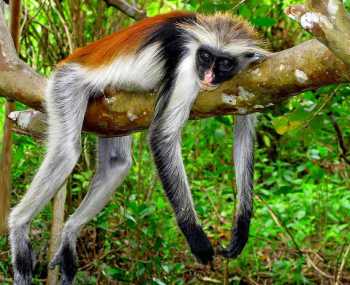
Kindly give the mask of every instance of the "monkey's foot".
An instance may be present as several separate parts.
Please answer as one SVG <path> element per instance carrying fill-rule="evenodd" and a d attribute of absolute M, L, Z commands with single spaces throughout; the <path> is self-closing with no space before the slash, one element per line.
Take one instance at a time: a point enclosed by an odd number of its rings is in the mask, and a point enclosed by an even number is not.
<path fill-rule="evenodd" d="M 25 227 L 21 227 L 16 229 L 10 230 L 10 240 L 12 251 L 13 261 L 14 281 L 13 285 L 31 285 L 32 275 L 34 269 L 35 263 L 35 256 L 32 250 L 30 242 L 27 236 L 27 231 Z"/>
<path fill-rule="evenodd" d="M 213 260 L 214 255 L 214 251 L 212 246 L 208 238 L 201 227 L 196 225 L 195 229 L 186 235 L 189 244 L 192 252 L 198 261 L 199 262 L 206 265 L 212 262 Z"/>
<path fill-rule="evenodd" d="M 35 256 L 31 248 L 31 245 L 28 239 L 24 239 L 16 244 L 16 249 L 14 253 L 14 285 L 31 285 L 32 275 L 34 268 L 35 260 Z"/>
<path fill-rule="evenodd" d="M 61 276 L 61 285 L 69 285 L 73 284 L 74 278 L 78 268 L 77 263 L 77 256 L 75 248 L 75 246 L 68 242 L 62 242 L 60 247 L 54 256 L 49 265 L 49 269 L 54 269 L 56 266 L 60 266 Z"/>

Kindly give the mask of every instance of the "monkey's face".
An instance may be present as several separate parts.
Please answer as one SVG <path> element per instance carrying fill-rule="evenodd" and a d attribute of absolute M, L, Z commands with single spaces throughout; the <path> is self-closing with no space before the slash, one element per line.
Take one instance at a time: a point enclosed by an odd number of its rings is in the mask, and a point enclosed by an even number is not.
<path fill-rule="evenodd" d="M 228 53 L 217 50 L 207 46 L 202 46 L 197 50 L 196 59 L 196 66 L 197 72 L 199 79 L 200 88 L 204 90 L 212 90 L 218 87 L 219 84 L 230 79 L 235 75 L 245 68 L 251 63 L 261 59 L 264 56 L 256 52 L 247 51 L 241 53 L 234 56 Z"/>

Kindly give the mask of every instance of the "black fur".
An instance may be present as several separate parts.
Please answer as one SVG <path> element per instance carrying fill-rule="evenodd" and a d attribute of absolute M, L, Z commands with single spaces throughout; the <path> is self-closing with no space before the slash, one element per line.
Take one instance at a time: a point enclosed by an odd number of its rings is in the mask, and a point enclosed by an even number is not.
<path fill-rule="evenodd" d="M 49 265 L 50 269 L 54 269 L 58 264 L 60 266 L 61 278 L 61 285 L 69 285 L 73 284 L 74 278 L 78 268 L 77 263 L 77 256 L 75 250 L 70 245 L 68 241 L 66 241 L 60 249 L 56 256 L 54 258 L 50 263 Z"/>
<path fill-rule="evenodd" d="M 238 57 L 234 57 L 228 53 L 226 53 L 208 46 L 202 46 L 197 50 L 196 61 L 196 66 L 198 74 L 200 79 L 203 80 L 205 71 L 209 70 L 213 65 L 213 72 L 215 76 L 212 84 L 216 85 L 221 83 L 230 79 L 239 72 L 242 68 Z M 221 62 L 223 60 L 228 60 L 232 65 L 230 69 L 222 69 Z M 201 60 L 200 53 L 204 51 L 211 56 L 205 61 Z"/>
<path fill-rule="evenodd" d="M 31 283 L 32 274 L 34 267 L 34 257 L 31 246 L 30 242 L 27 240 L 23 240 L 19 246 L 19 250 L 15 253 L 15 269 L 14 284 L 19 285 L 30 285 Z"/>
<path fill-rule="evenodd" d="M 174 195 L 178 189 L 184 189 L 188 188 L 185 173 L 179 173 L 178 169 L 172 169 L 169 165 L 169 160 L 174 153 L 174 152 L 178 151 L 177 146 L 173 145 L 178 142 L 180 134 L 179 134 L 167 141 L 168 138 L 163 137 L 159 132 L 151 132 L 150 143 L 156 165 L 157 165 L 158 173 L 167 196 L 173 207 L 176 213 L 179 202 Z M 199 262 L 206 264 L 213 260 L 214 251 L 209 240 L 200 225 L 187 222 L 180 222 L 178 219 L 178 224 L 186 239 L 193 253 Z M 195 216 L 195 213 L 188 213 L 188 215 Z"/>
<path fill-rule="evenodd" d="M 207 264 L 212 261 L 213 261 L 214 251 L 209 240 L 200 225 L 185 223 L 181 223 L 179 226 L 186 238 L 191 249 L 191 251 L 197 259 L 197 260 L 203 264 Z"/>
<path fill-rule="evenodd" d="M 159 26 L 152 34 L 145 45 L 150 45 L 156 42 L 160 43 L 160 49 L 158 55 L 159 60 L 164 62 L 164 75 L 161 86 L 156 107 L 156 114 L 150 128 L 150 145 L 158 171 L 159 176 L 168 198 L 174 208 L 175 212 L 179 211 L 179 201 L 175 194 L 179 191 L 187 191 L 188 186 L 187 183 L 186 174 L 182 172 L 182 165 L 180 145 L 180 125 L 178 130 L 171 134 L 165 135 L 162 130 L 167 119 L 168 114 L 164 114 L 175 84 L 176 84 L 176 71 L 179 64 L 188 51 L 185 46 L 186 40 L 186 36 L 185 32 L 177 27 L 177 23 L 190 22 L 196 22 L 195 16 L 186 16 L 172 19 L 166 23 Z M 213 260 L 214 251 L 207 237 L 202 229 L 199 225 L 187 222 L 178 221 L 179 226 L 186 238 L 188 242 L 192 252 L 200 262 L 206 264 Z M 187 214 L 193 219 L 196 214 L 193 212 Z M 176 159 L 181 167 L 173 164 Z"/>
<path fill-rule="evenodd" d="M 236 224 L 234 228 L 232 230 L 232 237 L 230 243 L 228 247 L 224 249 L 220 249 L 219 252 L 222 255 L 227 258 L 235 258 L 241 253 L 247 242 L 249 238 L 249 230 L 251 217 L 251 213 L 250 211 L 244 215 L 239 215 L 236 220 Z"/>
<path fill-rule="evenodd" d="M 64 245 L 62 250 L 61 271 L 61 284 L 64 285 L 69 285 L 73 283 L 74 278 L 77 271 L 77 260 L 76 255 L 74 250 L 72 250 L 68 243 Z"/>
<path fill-rule="evenodd" d="M 160 43 L 160 49 L 157 56 L 158 56 L 159 60 L 164 62 L 164 73 L 157 103 L 157 112 L 156 116 L 160 116 L 167 106 L 173 85 L 174 81 L 176 78 L 176 70 L 180 61 L 185 55 L 187 51 L 185 47 L 186 37 L 187 34 L 182 30 L 177 27 L 177 24 L 184 23 L 192 23 L 196 22 L 196 16 L 191 14 L 190 15 L 171 18 L 166 22 L 159 25 L 151 34 L 145 42 L 145 44 L 140 47 L 140 50 L 155 43 Z M 167 98 L 160 103 L 160 97 L 165 97 Z"/>

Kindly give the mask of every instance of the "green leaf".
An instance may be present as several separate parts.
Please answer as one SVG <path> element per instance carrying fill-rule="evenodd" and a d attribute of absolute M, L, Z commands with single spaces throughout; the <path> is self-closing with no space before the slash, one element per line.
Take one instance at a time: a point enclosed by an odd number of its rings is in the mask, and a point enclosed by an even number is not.
<path fill-rule="evenodd" d="M 252 20 L 253 25 L 257 26 L 258 27 L 270 27 L 276 24 L 278 22 L 274 19 L 269 17 L 260 17 Z"/>
<path fill-rule="evenodd" d="M 157 278 L 153 278 L 154 283 L 158 285 L 166 285 L 166 283 L 165 283 L 159 279 Z"/>

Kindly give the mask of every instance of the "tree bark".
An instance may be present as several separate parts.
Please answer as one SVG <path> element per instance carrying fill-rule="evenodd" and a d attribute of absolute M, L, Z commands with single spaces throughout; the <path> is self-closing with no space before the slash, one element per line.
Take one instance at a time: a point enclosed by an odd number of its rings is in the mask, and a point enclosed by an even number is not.
<path fill-rule="evenodd" d="M 122 12 L 128 16 L 136 20 L 140 20 L 146 17 L 146 13 L 144 11 L 140 10 L 136 7 L 128 3 L 127 1 L 123 0 L 103 0 L 109 5 L 111 5 L 115 7 Z"/>
<path fill-rule="evenodd" d="M 11 172 L 12 150 L 12 132 L 13 122 L 7 117 L 11 112 L 15 110 L 15 102 L 11 99 L 7 99 L 5 106 L 5 121 L 3 135 L 3 141 L 1 153 L 0 170 L 1 168 L 0 179 L 0 233 L 3 233 L 7 231 L 7 218 L 9 213 L 10 205 L 11 181 Z M 12 0 L 10 4 L 11 4 L 11 12 L 10 29 L 12 38 L 14 45 L 15 50 L 18 52 L 19 48 L 20 24 L 20 20 L 21 0 Z"/>
<path fill-rule="evenodd" d="M 52 211 L 53 213 L 51 231 L 50 237 L 49 250 L 48 254 L 49 256 L 49 260 L 51 260 L 56 252 L 60 244 L 61 237 L 61 233 L 64 225 L 64 214 L 66 197 L 66 193 L 67 189 L 66 188 L 67 184 L 65 183 L 62 187 L 57 193 L 53 201 L 53 207 Z M 48 270 L 48 276 L 46 282 L 47 285 L 58 285 L 59 268 L 55 268 L 54 270 Z"/>

